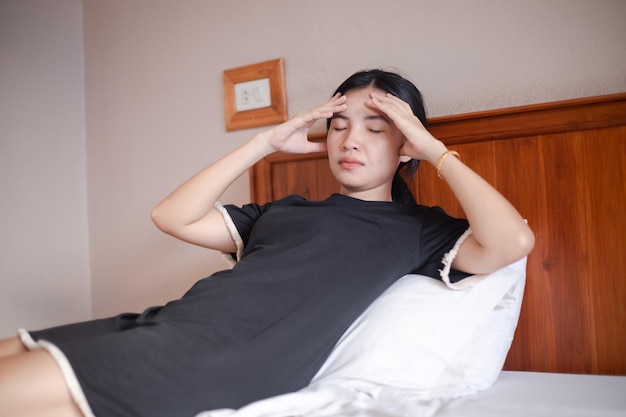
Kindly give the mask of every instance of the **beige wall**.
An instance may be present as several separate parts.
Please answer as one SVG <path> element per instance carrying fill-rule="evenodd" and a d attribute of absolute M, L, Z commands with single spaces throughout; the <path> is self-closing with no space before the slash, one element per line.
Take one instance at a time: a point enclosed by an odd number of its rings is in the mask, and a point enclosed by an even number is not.
<path fill-rule="evenodd" d="M 223 125 L 222 70 L 278 57 L 285 58 L 289 114 L 324 101 L 340 81 L 356 70 L 371 67 L 395 69 L 410 77 L 422 89 L 431 116 L 451 114 L 626 91 L 626 25 L 626 3 L 621 0 L 530 0 L 522 2 L 487 0 L 434 2 L 415 0 L 376 1 L 368 0 L 246 0 L 201 1 L 197 0 L 84 0 L 85 89 L 88 220 L 93 314 L 97 317 L 125 310 L 136 310 L 177 297 L 197 279 L 225 266 L 220 255 L 186 245 L 157 232 L 148 217 L 152 207 L 181 181 L 250 137 L 257 129 L 226 133 Z M 242 177 L 222 200 L 241 204 L 248 199 L 248 177 Z M 33 245 L 20 249 L 20 261 L 12 264 L 17 270 L 22 262 L 38 260 L 44 249 Z M 50 272 L 30 279 L 53 281 L 61 279 L 56 263 L 40 267 Z M 54 293 L 47 303 L 65 303 L 64 293 Z M 27 219 L 16 208 L 6 212 L 21 222 Z M 67 199 L 66 209 L 82 211 L 83 206 Z M 84 157 L 67 155 L 62 161 L 70 165 Z M 14 282 L 14 278 L 2 270 L 0 280 Z M 50 179 L 47 188 L 64 187 Z M 24 290 L 13 294 L 30 301 Z M 75 185 L 74 192 L 84 193 L 81 183 Z M 75 9 L 81 9 L 75 2 L 64 0 Z M 37 234 L 29 224 L 27 233 Z M 12 242 L 0 237 L 2 245 Z"/>
<path fill-rule="evenodd" d="M 16 326 L 35 327 L 48 326 L 70 321 L 90 318 L 92 313 L 88 255 L 88 236 L 86 202 L 86 149 L 85 144 L 82 9 L 80 0 L 46 1 L 0 0 L 0 337 L 14 334 Z"/>

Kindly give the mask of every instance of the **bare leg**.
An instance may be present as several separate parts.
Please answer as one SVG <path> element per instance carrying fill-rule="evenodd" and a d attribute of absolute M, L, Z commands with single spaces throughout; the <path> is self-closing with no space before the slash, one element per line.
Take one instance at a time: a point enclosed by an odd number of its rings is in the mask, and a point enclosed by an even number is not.
<path fill-rule="evenodd" d="M 0 358 L 0 416 L 8 416 L 77 417 L 81 415 L 74 403 L 59 367 L 46 350 L 35 350 L 28 352 Z"/>
<path fill-rule="evenodd" d="M 4 357 L 13 355 L 27 352 L 26 348 L 18 337 L 11 337 L 13 338 L 4 339 L 0 340 L 0 359 Z"/>

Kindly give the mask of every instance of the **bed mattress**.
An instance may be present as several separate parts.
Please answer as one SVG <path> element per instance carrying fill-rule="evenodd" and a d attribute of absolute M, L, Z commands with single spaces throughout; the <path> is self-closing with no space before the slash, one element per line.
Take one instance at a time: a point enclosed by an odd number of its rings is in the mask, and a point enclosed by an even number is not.
<path fill-rule="evenodd" d="M 469 417 L 479 416 L 484 417 L 496 416 L 521 417 L 543 416 L 550 417 L 570 417 L 577 416 L 601 417 L 626 416 L 626 377 L 526 372 L 511 372 L 503 371 L 493 387 L 477 394 L 451 400 L 438 410 L 436 417 L 460 416 Z"/>
<path fill-rule="evenodd" d="M 362 381 L 351 381 L 309 387 L 297 392 L 260 401 L 238 410 L 215 410 L 202 413 L 196 417 L 406 417 L 540 417 L 626 417 L 626 376 L 609 376 L 503 371 L 493 387 L 478 393 L 454 399 L 437 397 L 425 398 L 419 393 L 366 383 Z"/>

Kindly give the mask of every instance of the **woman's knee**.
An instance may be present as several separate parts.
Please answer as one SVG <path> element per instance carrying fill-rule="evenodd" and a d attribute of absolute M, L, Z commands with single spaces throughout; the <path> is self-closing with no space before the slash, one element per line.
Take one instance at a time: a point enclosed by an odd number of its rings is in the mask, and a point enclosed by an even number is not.
<path fill-rule="evenodd" d="M 41 412 L 45 414 L 54 410 L 66 410 L 62 412 L 49 414 L 63 416 L 80 416 L 58 365 L 48 352 L 42 349 L 0 358 L 0 415 L 37 415 Z"/>

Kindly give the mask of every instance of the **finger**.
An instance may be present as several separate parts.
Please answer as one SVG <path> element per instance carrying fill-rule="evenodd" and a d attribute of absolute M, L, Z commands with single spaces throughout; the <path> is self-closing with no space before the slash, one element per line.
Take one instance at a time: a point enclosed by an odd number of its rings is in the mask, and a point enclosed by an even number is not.
<path fill-rule="evenodd" d="M 371 107 L 375 110 L 382 112 L 387 118 L 395 124 L 409 115 L 412 115 L 412 112 L 408 112 L 398 105 L 384 99 L 385 97 L 375 96 L 371 98 Z"/>
<path fill-rule="evenodd" d="M 401 114 L 406 114 L 408 113 L 413 114 L 411 107 L 406 102 L 395 96 L 390 93 L 383 94 L 372 92 L 371 94 L 372 100 L 377 106 L 389 111 L 395 111 Z"/>
<path fill-rule="evenodd" d="M 289 135 L 298 130 L 311 128 L 318 120 L 331 118 L 335 113 L 343 111 L 347 108 L 346 102 L 347 97 L 338 93 L 327 102 L 315 108 L 298 113 L 282 125 L 287 130 L 283 130 L 286 139 Z"/>
<path fill-rule="evenodd" d="M 347 108 L 347 96 L 345 95 L 340 95 L 339 93 L 333 97 L 327 104 L 331 109 L 333 113 L 335 113 L 343 111 Z"/>
<path fill-rule="evenodd" d="M 347 106 L 346 102 L 347 100 L 347 96 L 343 96 L 335 95 L 331 100 L 324 104 L 318 107 L 310 110 L 310 115 L 316 119 L 329 118 L 335 114 L 346 110 Z"/>

